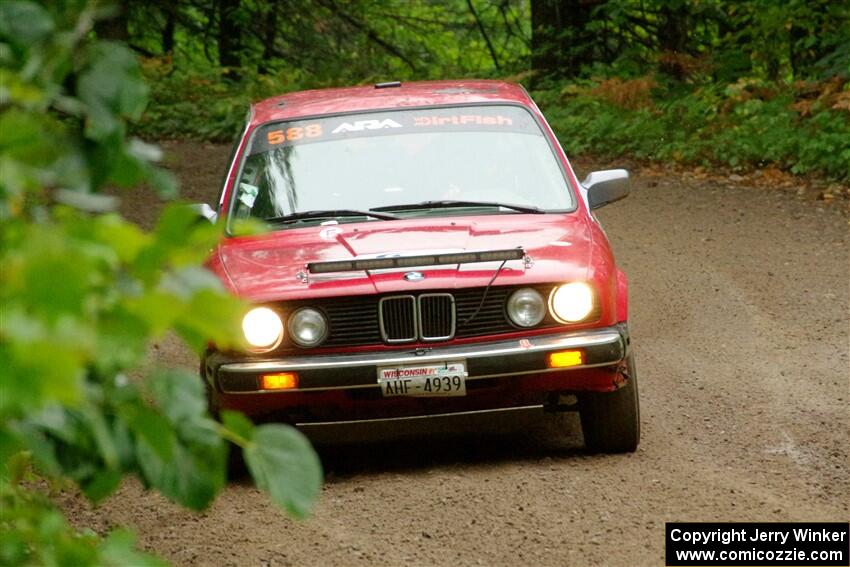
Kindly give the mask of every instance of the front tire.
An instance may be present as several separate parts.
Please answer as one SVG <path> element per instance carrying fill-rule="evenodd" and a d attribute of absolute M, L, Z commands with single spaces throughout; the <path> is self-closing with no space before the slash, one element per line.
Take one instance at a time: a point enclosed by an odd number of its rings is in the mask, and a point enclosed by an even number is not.
<path fill-rule="evenodd" d="M 591 452 L 604 453 L 620 453 L 633 452 L 637 449 L 640 438 L 640 418 L 637 374 L 633 354 L 630 353 L 626 360 L 626 364 L 622 371 L 626 380 L 625 385 L 614 392 L 599 393 L 595 392 L 582 394 L 579 398 L 579 413 L 586 448 Z"/>
<path fill-rule="evenodd" d="M 226 476 L 229 481 L 240 480 L 248 475 L 247 465 L 244 460 L 241 447 L 228 440 L 224 442 L 227 446 Z M 211 385 L 206 378 L 204 372 L 204 363 L 202 359 L 200 371 L 200 378 L 204 385 L 207 402 L 208 411 L 211 417 L 216 421 L 220 421 L 220 409 L 219 404 Z"/>

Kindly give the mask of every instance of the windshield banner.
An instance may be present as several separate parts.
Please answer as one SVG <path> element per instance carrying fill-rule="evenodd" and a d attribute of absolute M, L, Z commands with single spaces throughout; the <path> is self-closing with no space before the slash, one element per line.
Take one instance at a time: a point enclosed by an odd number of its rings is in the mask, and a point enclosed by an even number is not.
<path fill-rule="evenodd" d="M 512 106 L 470 106 L 464 107 L 438 108 L 367 113 L 266 124 L 258 128 L 249 151 L 251 155 L 302 144 L 356 138 L 419 133 L 479 131 L 501 131 L 543 136 L 540 129 L 529 112 L 521 108 Z"/>

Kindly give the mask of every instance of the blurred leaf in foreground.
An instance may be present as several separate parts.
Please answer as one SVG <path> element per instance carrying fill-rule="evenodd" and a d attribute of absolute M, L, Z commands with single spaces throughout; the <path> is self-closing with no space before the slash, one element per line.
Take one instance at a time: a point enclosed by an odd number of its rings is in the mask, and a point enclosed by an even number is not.
<path fill-rule="evenodd" d="M 147 232 L 114 214 L 119 197 L 100 193 L 104 187 L 130 187 L 144 182 L 167 198 L 175 193 L 174 177 L 154 164 L 162 155 L 157 147 L 127 138 L 127 125 L 144 111 L 148 94 L 134 54 L 123 44 L 96 41 L 89 32 L 99 4 L 82 0 L 66 0 L 43 5 L 21 0 L 0 2 L 0 266 L 0 373 L 0 564 L 9 565 L 161 565 L 159 560 L 135 551 L 133 536 L 119 529 L 102 538 L 75 532 L 40 490 L 39 478 L 74 483 L 94 503 L 110 497 L 128 474 L 183 506 L 199 511 L 209 505 L 226 482 L 226 439 L 241 439 L 255 479 L 285 511 L 303 517 L 317 496 L 322 471 L 307 440 L 292 428 L 251 425 L 242 417 L 243 435 L 237 436 L 209 416 L 203 380 L 196 373 L 151 368 L 148 354 L 152 341 L 172 331 L 200 352 L 212 341 L 224 349 L 240 345 L 240 319 L 245 309 L 202 264 L 220 239 L 221 226 L 198 222 L 197 214 L 183 204 L 168 205 L 154 231 Z"/>

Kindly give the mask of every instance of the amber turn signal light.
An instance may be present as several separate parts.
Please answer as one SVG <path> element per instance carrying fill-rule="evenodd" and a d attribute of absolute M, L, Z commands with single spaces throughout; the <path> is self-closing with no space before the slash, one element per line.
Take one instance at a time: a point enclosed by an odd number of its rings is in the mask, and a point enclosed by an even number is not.
<path fill-rule="evenodd" d="M 584 364 L 584 353 L 580 350 L 566 350 L 548 354 L 548 366 L 551 368 L 564 368 L 578 366 Z"/>
<path fill-rule="evenodd" d="M 298 377 L 296 373 L 286 372 L 279 373 L 263 374 L 260 378 L 260 388 L 263 390 L 283 390 L 298 388 Z"/>

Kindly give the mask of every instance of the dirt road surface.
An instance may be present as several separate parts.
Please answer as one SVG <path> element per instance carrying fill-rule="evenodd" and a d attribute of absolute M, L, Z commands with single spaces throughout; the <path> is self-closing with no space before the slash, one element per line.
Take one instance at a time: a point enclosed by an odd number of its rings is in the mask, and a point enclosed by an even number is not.
<path fill-rule="evenodd" d="M 599 212 L 619 261 L 630 276 L 632 333 L 641 381 L 643 440 L 636 454 L 595 457 L 584 452 L 577 417 L 528 411 L 390 424 L 307 429 L 319 450 L 328 477 L 314 515 L 304 522 L 289 520 L 246 481 L 230 485 L 206 514 L 188 513 L 130 480 L 97 510 L 70 494 L 61 498 L 75 524 L 101 530 L 122 524 L 136 529 L 142 546 L 180 565 L 641 565 L 663 565 L 665 521 L 848 521 L 850 422 L 848 418 L 850 242 L 846 213 L 791 194 L 690 178 L 649 176 L 636 170 L 632 196 Z M 168 144 L 170 162 L 182 180 L 185 199 L 214 202 L 228 149 L 218 145 Z M 124 210 L 141 224 L 150 224 L 159 205 L 145 193 L 126 196 Z M 159 363 L 196 368 L 195 359 L 175 342 L 165 341 L 154 350 Z M 577 163 L 582 175 L 593 165 L 610 165 Z"/>

